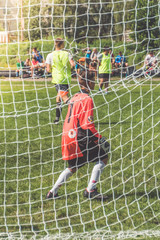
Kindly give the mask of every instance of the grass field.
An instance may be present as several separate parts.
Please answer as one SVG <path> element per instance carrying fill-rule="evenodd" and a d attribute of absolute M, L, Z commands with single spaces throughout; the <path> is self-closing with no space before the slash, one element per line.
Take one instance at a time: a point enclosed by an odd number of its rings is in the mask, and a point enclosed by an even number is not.
<path fill-rule="evenodd" d="M 66 167 L 66 163 L 61 160 L 61 137 L 63 121 L 67 111 L 67 106 L 63 106 L 62 119 L 58 126 L 52 125 L 55 115 L 55 99 L 56 93 L 54 88 L 50 82 L 5 81 L 1 78 L 0 83 L 0 238 L 6 238 L 10 236 L 40 237 L 48 235 L 55 235 L 60 239 L 67 238 L 68 234 L 86 233 L 80 239 L 91 235 L 91 232 L 101 231 L 108 240 L 111 234 L 115 235 L 120 232 L 135 231 L 141 233 L 145 230 L 160 231 L 160 203 L 159 199 L 160 183 L 160 81 L 155 82 L 151 80 L 139 85 L 131 84 L 124 88 L 122 84 L 112 84 L 108 95 L 94 95 L 95 111 L 95 124 L 100 133 L 108 139 L 111 145 L 111 151 L 108 164 L 101 177 L 98 189 L 109 196 L 108 202 L 91 201 L 83 198 L 83 192 L 89 179 L 93 164 L 87 165 L 79 170 L 59 191 L 60 199 L 45 201 L 46 194 L 62 170 Z M 78 90 L 77 85 L 73 83 L 70 94 L 75 94 Z M 151 239 L 158 239 L 159 235 Z"/>

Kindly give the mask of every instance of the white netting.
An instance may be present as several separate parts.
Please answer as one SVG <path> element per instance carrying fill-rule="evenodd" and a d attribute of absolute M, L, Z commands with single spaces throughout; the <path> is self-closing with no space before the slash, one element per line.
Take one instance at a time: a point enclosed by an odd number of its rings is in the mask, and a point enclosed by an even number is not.
<path fill-rule="evenodd" d="M 0 1 L 0 127 L 0 238 L 9 239 L 41 238 L 46 239 L 116 239 L 155 237 L 156 240 L 160 235 L 159 193 L 160 181 L 159 167 L 160 161 L 160 109 L 159 47 L 160 43 L 160 1 L 150 0 L 123 1 L 113 0 L 108 1 L 98 0 L 40 0 L 11 0 Z M 76 62 L 85 55 L 84 49 L 88 47 L 92 50 L 97 47 L 98 52 L 103 52 L 103 48 L 106 44 L 111 48 L 115 58 L 121 50 L 129 66 L 117 68 L 114 66 L 109 86 L 109 94 L 99 93 L 98 80 L 92 95 L 94 102 L 95 125 L 97 130 L 108 139 L 111 145 L 111 150 L 108 163 L 101 177 L 97 188 L 100 192 L 108 195 L 109 198 L 107 202 L 84 199 L 83 194 L 90 177 L 93 164 L 89 164 L 82 168 L 65 183 L 59 191 L 60 199 L 47 201 L 45 198 L 48 191 L 53 186 L 59 175 L 66 167 L 66 162 L 62 161 L 61 148 L 62 127 L 67 111 L 67 106 L 63 105 L 63 110 L 59 125 L 52 125 L 55 118 L 56 100 L 56 91 L 54 86 L 51 82 L 51 76 L 44 71 L 31 76 L 31 71 L 15 77 L 17 59 L 24 61 L 32 56 L 32 49 L 36 46 L 44 60 L 54 47 L 54 40 L 58 37 L 63 37 L 65 41 L 65 48 L 71 52 Z M 146 68 L 144 60 L 149 51 L 153 51 L 157 59 L 154 68 Z M 69 92 L 72 97 L 79 89 L 74 72 L 73 79 Z"/>

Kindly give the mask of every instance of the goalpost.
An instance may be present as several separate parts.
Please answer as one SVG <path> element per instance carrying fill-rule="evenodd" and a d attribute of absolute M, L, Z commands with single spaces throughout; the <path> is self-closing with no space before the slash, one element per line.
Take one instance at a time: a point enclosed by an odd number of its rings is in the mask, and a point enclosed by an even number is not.
<path fill-rule="evenodd" d="M 155 0 L 112 0 L 108 1 L 100 0 L 27 0 L 5 0 L 0 6 L 0 13 L 1 17 L 0 30 L 9 36 L 9 40 L 0 42 L 0 239 L 105 239 L 136 239 L 150 237 L 160 238 L 160 173 L 159 169 L 160 159 L 160 69 L 159 65 L 160 27 L 160 2 Z M 115 59 L 121 50 L 129 66 L 114 68 L 109 85 L 109 92 L 106 96 L 103 91 L 99 93 L 99 81 L 97 77 L 95 90 L 91 93 L 94 103 L 94 120 L 96 128 L 102 136 L 106 137 L 111 146 L 108 162 L 100 178 L 98 186 L 99 192 L 108 195 L 108 201 L 98 201 L 83 198 L 83 193 L 89 180 L 94 164 L 88 164 L 78 170 L 61 188 L 59 192 L 60 198 L 55 200 L 46 200 L 46 195 L 56 181 L 59 175 L 66 167 L 66 162 L 62 160 L 61 149 L 62 126 L 67 112 L 67 105 L 62 105 L 62 116 L 58 125 L 53 125 L 56 108 L 56 91 L 49 75 L 33 78 L 14 77 L 18 58 L 22 61 L 32 57 L 32 49 L 36 46 L 44 60 L 54 48 L 54 40 L 58 37 L 62 37 L 65 41 L 65 48 L 72 54 L 75 61 L 85 56 L 84 49 L 89 47 L 92 51 L 95 47 L 99 53 L 103 53 L 103 49 L 107 44 L 111 49 Z M 156 57 L 156 64 L 148 70 L 144 65 L 144 59 L 151 50 Z M 80 90 L 77 79 L 74 73 L 69 92 L 71 97 Z M 8 78 L 3 75 L 8 73 Z"/>

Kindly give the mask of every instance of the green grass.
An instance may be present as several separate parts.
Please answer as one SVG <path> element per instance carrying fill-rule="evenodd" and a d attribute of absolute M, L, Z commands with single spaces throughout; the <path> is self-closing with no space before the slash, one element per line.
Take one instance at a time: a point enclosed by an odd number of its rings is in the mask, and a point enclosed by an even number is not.
<path fill-rule="evenodd" d="M 11 234 L 19 236 L 20 231 L 27 238 L 37 234 L 38 237 L 50 234 L 74 234 L 93 231 L 97 229 L 117 233 L 121 231 L 127 231 L 160 230 L 160 205 L 159 201 L 160 179 L 159 165 L 160 161 L 160 87 L 159 83 L 152 85 L 130 86 L 126 89 L 119 85 L 107 95 L 94 95 L 95 111 L 95 124 L 100 133 L 108 139 L 111 144 L 111 152 L 108 163 L 101 177 L 98 189 L 109 196 L 109 200 L 105 202 L 90 201 L 83 198 L 83 192 L 87 184 L 93 165 L 87 165 L 79 170 L 59 191 L 60 199 L 47 201 L 44 197 L 60 173 L 66 166 L 66 162 L 61 160 L 61 138 L 63 121 L 67 111 L 67 106 L 63 107 L 61 123 L 56 127 L 52 123 L 55 117 L 55 99 L 56 93 L 54 88 L 50 82 L 10 82 L 4 82 L 1 78 L 0 83 L 0 233 L 5 237 Z M 77 93 L 78 87 L 72 85 L 71 94 Z"/>

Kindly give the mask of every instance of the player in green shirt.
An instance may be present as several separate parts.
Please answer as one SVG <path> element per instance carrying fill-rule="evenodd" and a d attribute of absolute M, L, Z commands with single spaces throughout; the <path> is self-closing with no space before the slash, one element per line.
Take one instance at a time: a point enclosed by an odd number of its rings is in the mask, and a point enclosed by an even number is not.
<path fill-rule="evenodd" d="M 111 56 L 109 52 L 109 50 L 110 50 L 108 46 L 105 46 L 104 48 L 104 52 L 98 56 L 98 60 L 100 65 L 99 66 L 99 81 L 100 79 L 99 91 L 102 91 L 103 83 L 105 87 L 105 94 L 109 93 L 108 92 L 108 87 L 110 76 L 111 72 L 112 74 L 112 69 Z"/>
<path fill-rule="evenodd" d="M 61 38 L 57 38 L 55 41 L 55 50 L 47 56 L 46 60 L 47 72 L 49 72 L 51 68 L 52 70 L 52 83 L 54 83 L 56 88 L 57 94 L 56 101 L 57 105 L 56 110 L 56 120 L 55 118 L 54 124 L 58 124 L 62 109 L 61 104 L 61 102 L 67 103 L 69 99 L 68 94 L 68 89 L 71 82 L 71 67 L 75 67 L 74 61 L 70 54 L 66 51 L 62 49 L 64 49 L 64 40 Z"/>

